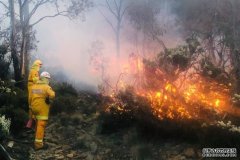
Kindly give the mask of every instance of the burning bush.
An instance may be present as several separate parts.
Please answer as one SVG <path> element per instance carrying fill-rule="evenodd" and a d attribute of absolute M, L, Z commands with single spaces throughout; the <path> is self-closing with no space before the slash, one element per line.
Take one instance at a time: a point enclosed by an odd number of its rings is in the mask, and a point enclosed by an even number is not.
<path fill-rule="evenodd" d="M 105 112 L 102 112 L 99 118 L 101 122 L 102 132 L 100 133 L 110 133 L 119 131 L 125 128 L 133 128 L 137 127 L 137 132 L 139 136 L 153 140 L 164 138 L 179 139 L 186 141 L 197 143 L 205 147 L 207 146 L 212 147 L 234 147 L 239 147 L 239 128 L 235 125 L 227 125 L 222 126 L 223 122 L 220 123 L 216 122 L 224 118 L 224 115 L 216 112 L 210 109 L 200 105 L 192 110 L 192 112 L 197 110 L 199 117 L 197 118 L 191 118 L 184 116 L 179 115 L 178 111 L 173 109 L 172 110 L 165 106 L 165 113 L 161 119 L 158 114 L 156 114 L 155 110 L 152 106 L 150 101 L 145 97 L 140 96 L 135 93 L 133 89 L 127 89 L 120 92 L 110 100 L 105 103 Z M 235 124 L 239 125 L 239 121 L 236 121 L 236 118 L 232 117 L 233 122 L 235 119 Z M 168 116 L 171 110 L 173 117 Z M 189 114 L 193 115 L 192 114 L 189 110 Z"/>
<path fill-rule="evenodd" d="M 232 132 L 225 128 L 221 128 L 216 122 L 223 119 L 227 121 L 233 118 L 236 126 L 240 124 L 234 117 L 240 115 L 238 110 L 234 108 L 231 99 L 231 87 L 226 83 L 221 83 L 213 77 L 203 76 L 199 71 L 201 57 L 199 57 L 202 50 L 194 39 L 190 39 L 187 45 L 165 51 L 152 60 L 144 59 L 142 64 L 142 68 L 138 69 L 140 75 L 139 78 L 142 78 L 138 87 L 131 87 L 121 89 L 123 90 L 115 89 L 104 104 L 104 111 L 101 116 L 103 129 L 104 132 L 112 132 L 125 127 L 138 126 L 139 130 L 147 131 L 141 133 L 151 133 L 152 137 L 154 132 L 158 136 L 171 138 L 178 137 L 199 142 L 203 144 L 222 144 L 226 142 L 220 139 L 231 136 L 231 143 L 237 147 L 240 141 L 238 137 L 239 133 Z M 219 131 L 219 137 L 213 137 L 212 130 Z M 217 70 L 215 75 L 218 75 Z"/>
<path fill-rule="evenodd" d="M 141 97 L 137 95 L 133 92 L 132 88 L 129 88 L 124 91 L 120 91 L 117 95 L 113 96 L 105 102 L 104 107 L 105 107 L 101 115 L 100 119 L 104 120 L 103 121 L 102 127 L 103 125 L 103 132 L 111 132 L 125 127 L 132 126 L 132 124 L 136 123 L 138 118 L 140 120 L 144 120 L 144 118 L 142 112 L 146 116 L 150 118 L 153 117 L 152 114 L 150 106 L 147 99 L 143 97 Z M 145 114 L 149 114 L 149 116 L 147 115 Z M 141 118 L 138 117 L 141 116 Z"/>

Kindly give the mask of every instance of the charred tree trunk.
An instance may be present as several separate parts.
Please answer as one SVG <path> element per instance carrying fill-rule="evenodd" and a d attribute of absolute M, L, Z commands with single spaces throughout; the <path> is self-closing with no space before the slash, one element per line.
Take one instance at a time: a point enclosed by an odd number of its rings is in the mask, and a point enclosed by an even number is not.
<path fill-rule="evenodd" d="M 13 62 L 14 76 L 16 83 L 17 81 L 16 85 L 19 87 L 23 86 L 22 85 L 22 83 L 20 82 L 22 78 L 21 75 L 21 73 L 19 61 L 19 57 L 17 53 L 16 44 L 16 28 L 15 17 L 14 0 L 9 0 L 9 6 L 10 16 L 11 30 L 10 41 L 11 55 Z"/>

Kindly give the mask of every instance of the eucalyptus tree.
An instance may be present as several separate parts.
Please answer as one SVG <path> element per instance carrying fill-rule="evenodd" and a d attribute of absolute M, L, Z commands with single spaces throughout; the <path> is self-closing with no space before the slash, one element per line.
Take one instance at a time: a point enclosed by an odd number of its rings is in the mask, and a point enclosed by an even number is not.
<path fill-rule="evenodd" d="M 165 14 L 161 11 L 163 11 L 166 4 L 164 0 L 157 0 L 159 1 L 153 0 L 138 0 L 140 1 L 136 1 L 132 2 L 128 10 L 127 15 L 128 19 L 132 25 L 134 29 L 143 34 L 146 40 L 147 39 L 146 43 L 151 43 L 151 41 L 154 41 L 158 43 L 164 51 L 168 48 L 166 46 L 162 38 L 163 34 L 166 32 L 166 28 L 163 26 L 165 25 L 162 19 L 160 18 Z"/>
<path fill-rule="evenodd" d="M 193 34 L 197 35 L 200 40 L 206 51 L 206 56 L 212 63 L 214 65 L 229 73 L 229 74 L 233 73 L 235 83 L 234 88 L 236 94 L 240 95 L 240 30 L 240 1 L 236 0 L 214 0 L 210 1 L 206 0 L 183 0 L 175 2 L 174 12 L 176 16 L 179 23 L 182 27 L 184 35 L 188 35 Z"/>
<path fill-rule="evenodd" d="M 6 1 L 1 0 L 0 4 L 9 14 L 11 33 L 10 43 L 11 53 L 13 61 L 15 80 L 19 82 L 22 78 L 27 77 L 29 68 L 29 60 L 30 56 L 29 52 L 34 46 L 34 41 L 35 37 L 34 26 L 38 24 L 44 20 L 48 18 L 53 18 L 59 16 L 63 16 L 71 19 L 79 17 L 83 18 L 87 10 L 93 6 L 92 0 L 16 0 L 18 1 L 10 0 Z M 35 16 L 39 14 L 40 8 L 43 8 L 47 6 L 51 7 L 55 11 L 45 13 L 45 14 L 41 13 L 41 17 Z"/>
<path fill-rule="evenodd" d="M 121 35 L 121 31 L 123 27 L 124 16 L 128 8 L 129 2 L 126 0 L 105 0 L 105 3 L 101 4 L 98 4 L 100 12 L 110 26 L 113 31 L 115 36 L 116 50 L 116 56 L 119 57 L 120 55 L 120 47 L 121 41 L 120 43 Z M 104 10 L 106 10 L 110 13 L 104 13 Z M 109 15 L 111 16 L 108 16 Z"/>

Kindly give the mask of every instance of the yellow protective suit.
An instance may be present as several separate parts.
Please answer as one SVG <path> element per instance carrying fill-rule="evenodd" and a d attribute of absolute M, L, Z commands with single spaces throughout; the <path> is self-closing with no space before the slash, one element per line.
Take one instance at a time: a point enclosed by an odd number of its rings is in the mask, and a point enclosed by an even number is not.
<path fill-rule="evenodd" d="M 34 84 L 37 83 L 38 79 L 39 81 L 39 71 L 42 64 L 43 63 L 39 60 L 38 60 L 34 61 L 34 62 L 30 70 L 28 78 L 28 92 Z M 30 95 L 30 92 L 29 93 Z M 30 105 L 30 102 L 29 103 Z"/>
<path fill-rule="evenodd" d="M 46 78 L 41 78 L 36 84 L 31 87 L 31 95 L 30 99 L 31 105 L 31 109 L 34 117 L 36 117 L 37 122 L 35 138 L 35 149 L 39 149 L 43 147 L 43 143 L 44 133 L 45 128 L 48 118 L 50 106 L 46 103 L 46 99 L 48 98 L 52 99 L 55 97 L 55 93 L 49 85 L 49 80 Z"/>
<path fill-rule="evenodd" d="M 31 104 L 30 99 L 29 97 L 31 96 L 30 93 L 31 95 L 30 89 L 31 91 L 31 87 L 39 80 L 39 71 L 42 64 L 43 63 L 39 60 L 38 60 L 34 61 L 34 62 L 30 70 L 28 78 L 28 103 L 29 105 Z M 33 117 L 32 114 L 31 108 L 29 106 L 29 118 L 30 120 L 28 121 L 31 121 Z"/>

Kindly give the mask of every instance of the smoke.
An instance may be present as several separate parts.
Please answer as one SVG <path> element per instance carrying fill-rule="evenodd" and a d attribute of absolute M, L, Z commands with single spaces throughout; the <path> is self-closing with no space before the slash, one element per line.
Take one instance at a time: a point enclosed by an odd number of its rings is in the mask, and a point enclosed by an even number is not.
<path fill-rule="evenodd" d="M 99 81 L 99 77 L 91 73 L 91 67 L 89 64 L 89 58 L 88 49 L 93 41 L 101 38 L 103 41 L 107 42 L 107 39 L 103 37 L 108 37 L 108 32 L 105 31 L 99 32 L 99 28 L 106 28 L 105 24 L 100 22 L 103 21 L 100 16 L 96 15 L 96 10 L 91 12 L 87 13 L 87 20 L 84 22 L 77 20 L 72 21 L 64 17 L 60 17 L 49 19 L 43 21 L 36 27 L 38 40 L 39 40 L 37 52 L 35 56 L 43 60 L 44 66 L 47 68 L 51 68 L 52 72 L 62 72 L 66 75 L 68 79 L 75 82 L 84 83 L 95 86 Z M 108 47 L 112 44 L 108 41 L 108 46 Z M 97 19 L 99 21 L 93 21 Z"/>
<path fill-rule="evenodd" d="M 58 17 L 44 20 L 35 27 L 37 34 L 37 38 L 39 41 L 37 45 L 38 47 L 37 51 L 33 53 L 34 57 L 42 59 L 45 67 L 53 74 L 66 75 L 66 79 L 59 75 L 59 80 L 69 80 L 83 89 L 90 88 L 93 90 L 97 90 L 97 86 L 101 83 L 101 73 L 95 70 L 93 66 L 90 63 L 90 57 L 89 50 L 91 50 L 91 44 L 95 41 L 99 41 L 103 42 L 103 47 L 102 52 L 106 62 L 105 67 L 106 76 L 113 80 L 115 84 L 117 78 L 127 65 L 129 54 L 134 53 L 142 54 L 141 44 L 142 40 L 139 32 L 133 29 L 131 25 L 128 21 L 124 20 L 123 27 L 121 34 L 121 57 L 116 58 L 115 40 L 114 33 L 110 26 L 99 12 L 99 11 L 96 7 L 86 13 L 86 20 L 82 21 L 78 19 L 74 20 L 70 20 L 65 17 Z M 163 40 L 169 48 L 181 43 L 181 40 L 174 27 L 175 23 L 174 18 L 170 13 L 168 9 L 169 6 L 166 6 L 159 19 L 163 26 L 167 26 L 168 30 L 164 33 Z M 159 53 L 161 49 L 158 43 L 152 44 L 149 43 L 146 53 Z M 40 13 L 44 13 L 48 12 L 49 8 L 43 8 Z M 138 37 L 138 42 L 136 42 L 136 37 Z"/>

